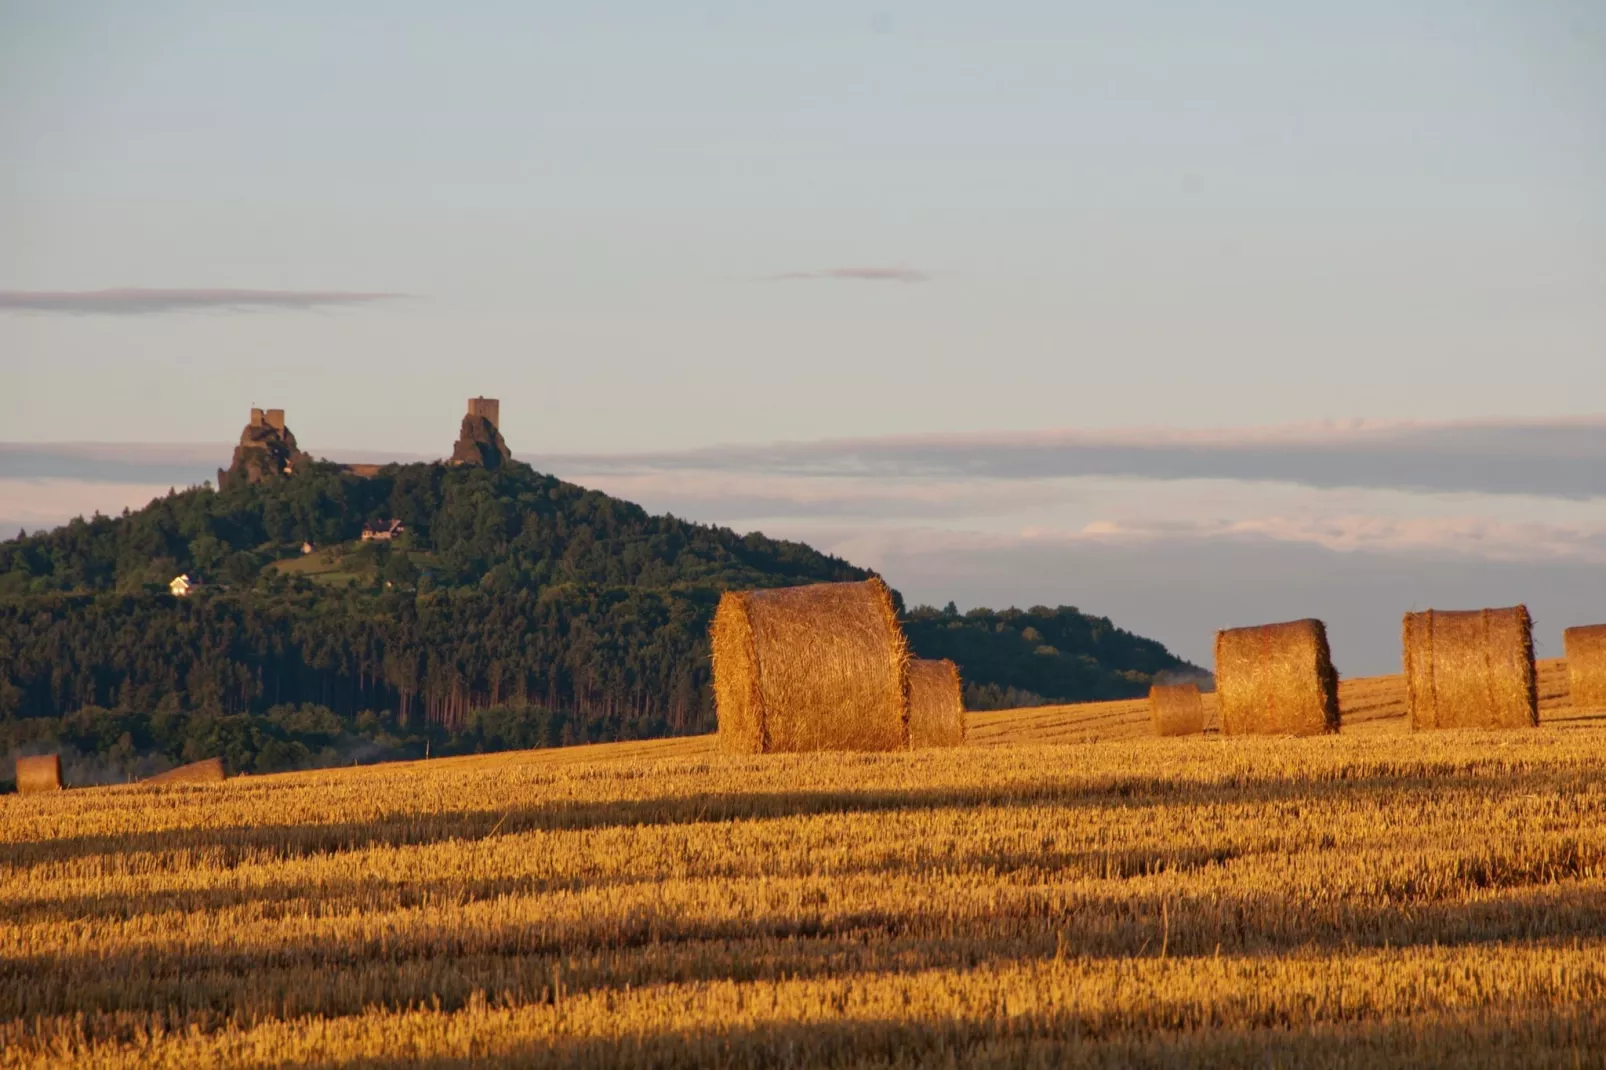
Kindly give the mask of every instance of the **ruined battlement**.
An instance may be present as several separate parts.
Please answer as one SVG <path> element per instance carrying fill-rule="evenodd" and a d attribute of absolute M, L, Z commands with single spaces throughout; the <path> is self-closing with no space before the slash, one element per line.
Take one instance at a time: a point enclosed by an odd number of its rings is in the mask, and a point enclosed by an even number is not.
<path fill-rule="evenodd" d="M 469 465 L 494 469 L 512 458 L 499 430 L 499 399 L 476 397 L 468 399 L 467 410 L 461 424 L 459 437 L 447 464 L 455 466 Z"/>
<path fill-rule="evenodd" d="M 312 459 L 298 449 L 294 435 L 287 429 L 284 409 L 263 409 L 252 406 L 248 423 L 242 432 L 229 469 L 219 469 L 218 484 L 220 489 L 236 482 L 255 483 L 266 479 L 292 475 L 298 464 L 306 465 Z"/>
<path fill-rule="evenodd" d="M 271 428 L 282 433 L 286 429 L 284 409 L 269 409 L 265 410 L 253 407 L 250 411 L 249 427 L 254 428 Z"/>

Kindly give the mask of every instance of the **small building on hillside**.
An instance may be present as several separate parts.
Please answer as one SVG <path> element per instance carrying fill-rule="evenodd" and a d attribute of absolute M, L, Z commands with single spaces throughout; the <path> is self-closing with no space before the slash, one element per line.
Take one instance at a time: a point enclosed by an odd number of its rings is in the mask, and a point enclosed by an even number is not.
<path fill-rule="evenodd" d="M 200 580 L 193 578 L 188 574 L 181 574 L 171 580 L 169 586 L 171 594 L 176 597 L 183 597 L 187 596 L 197 589 L 202 586 Z"/>
<path fill-rule="evenodd" d="M 389 541 L 405 531 L 403 523 L 397 519 L 386 521 L 372 521 L 365 525 L 361 535 L 362 541 Z"/>
<path fill-rule="evenodd" d="M 301 547 L 301 553 L 304 555 L 309 555 L 313 553 L 315 549 L 314 545 L 309 541 L 304 541 Z"/>

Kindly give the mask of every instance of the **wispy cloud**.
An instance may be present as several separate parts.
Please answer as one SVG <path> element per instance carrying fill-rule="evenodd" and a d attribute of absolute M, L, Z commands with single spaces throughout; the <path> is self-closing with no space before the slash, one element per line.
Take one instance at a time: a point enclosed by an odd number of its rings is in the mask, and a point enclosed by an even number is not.
<path fill-rule="evenodd" d="M 930 281 L 933 277 L 931 273 L 911 268 L 862 266 L 858 267 L 840 267 L 806 271 L 785 272 L 761 277 L 761 281 L 795 281 L 822 280 L 918 283 Z"/>
<path fill-rule="evenodd" d="M 234 311 L 259 311 L 273 309 L 303 310 L 321 307 L 361 305 L 409 296 L 397 293 L 342 291 L 303 291 L 201 288 L 170 289 L 119 288 L 90 291 L 0 291 L 0 311 L 38 312 L 71 315 L 138 315 L 201 310 Z"/>

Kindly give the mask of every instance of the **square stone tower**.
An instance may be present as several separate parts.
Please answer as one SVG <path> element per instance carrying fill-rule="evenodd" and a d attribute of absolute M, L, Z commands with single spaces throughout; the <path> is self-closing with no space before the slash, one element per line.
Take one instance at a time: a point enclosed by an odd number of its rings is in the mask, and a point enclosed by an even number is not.
<path fill-rule="evenodd" d="M 481 417 L 487 420 L 494 426 L 499 426 L 499 399 L 476 397 L 468 400 L 467 415 Z"/>

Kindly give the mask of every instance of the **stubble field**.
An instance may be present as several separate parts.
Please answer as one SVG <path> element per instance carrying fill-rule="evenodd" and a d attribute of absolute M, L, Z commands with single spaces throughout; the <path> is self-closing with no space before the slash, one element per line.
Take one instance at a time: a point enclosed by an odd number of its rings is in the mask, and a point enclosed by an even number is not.
<path fill-rule="evenodd" d="M 976 715 L 971 747 L 890 755 L 720 756 L 704 738 L 250 778 L 209 786 L 103 788 L 0 801 L 0 1065 L 367 1065 L 413 1060 L 451 1067 L 478 1059 L 560 1066 L 1268 1065 L 1591 1066 L 1606 1060 L 1606 720 L 1569 709 L 1552 665 L 1542 727 L 1528 732 L 1405 733 L 1386 680 L 1347 684 L 1345 735 L 1313 739 L 1143 739 L 1142 703 Z"/>

